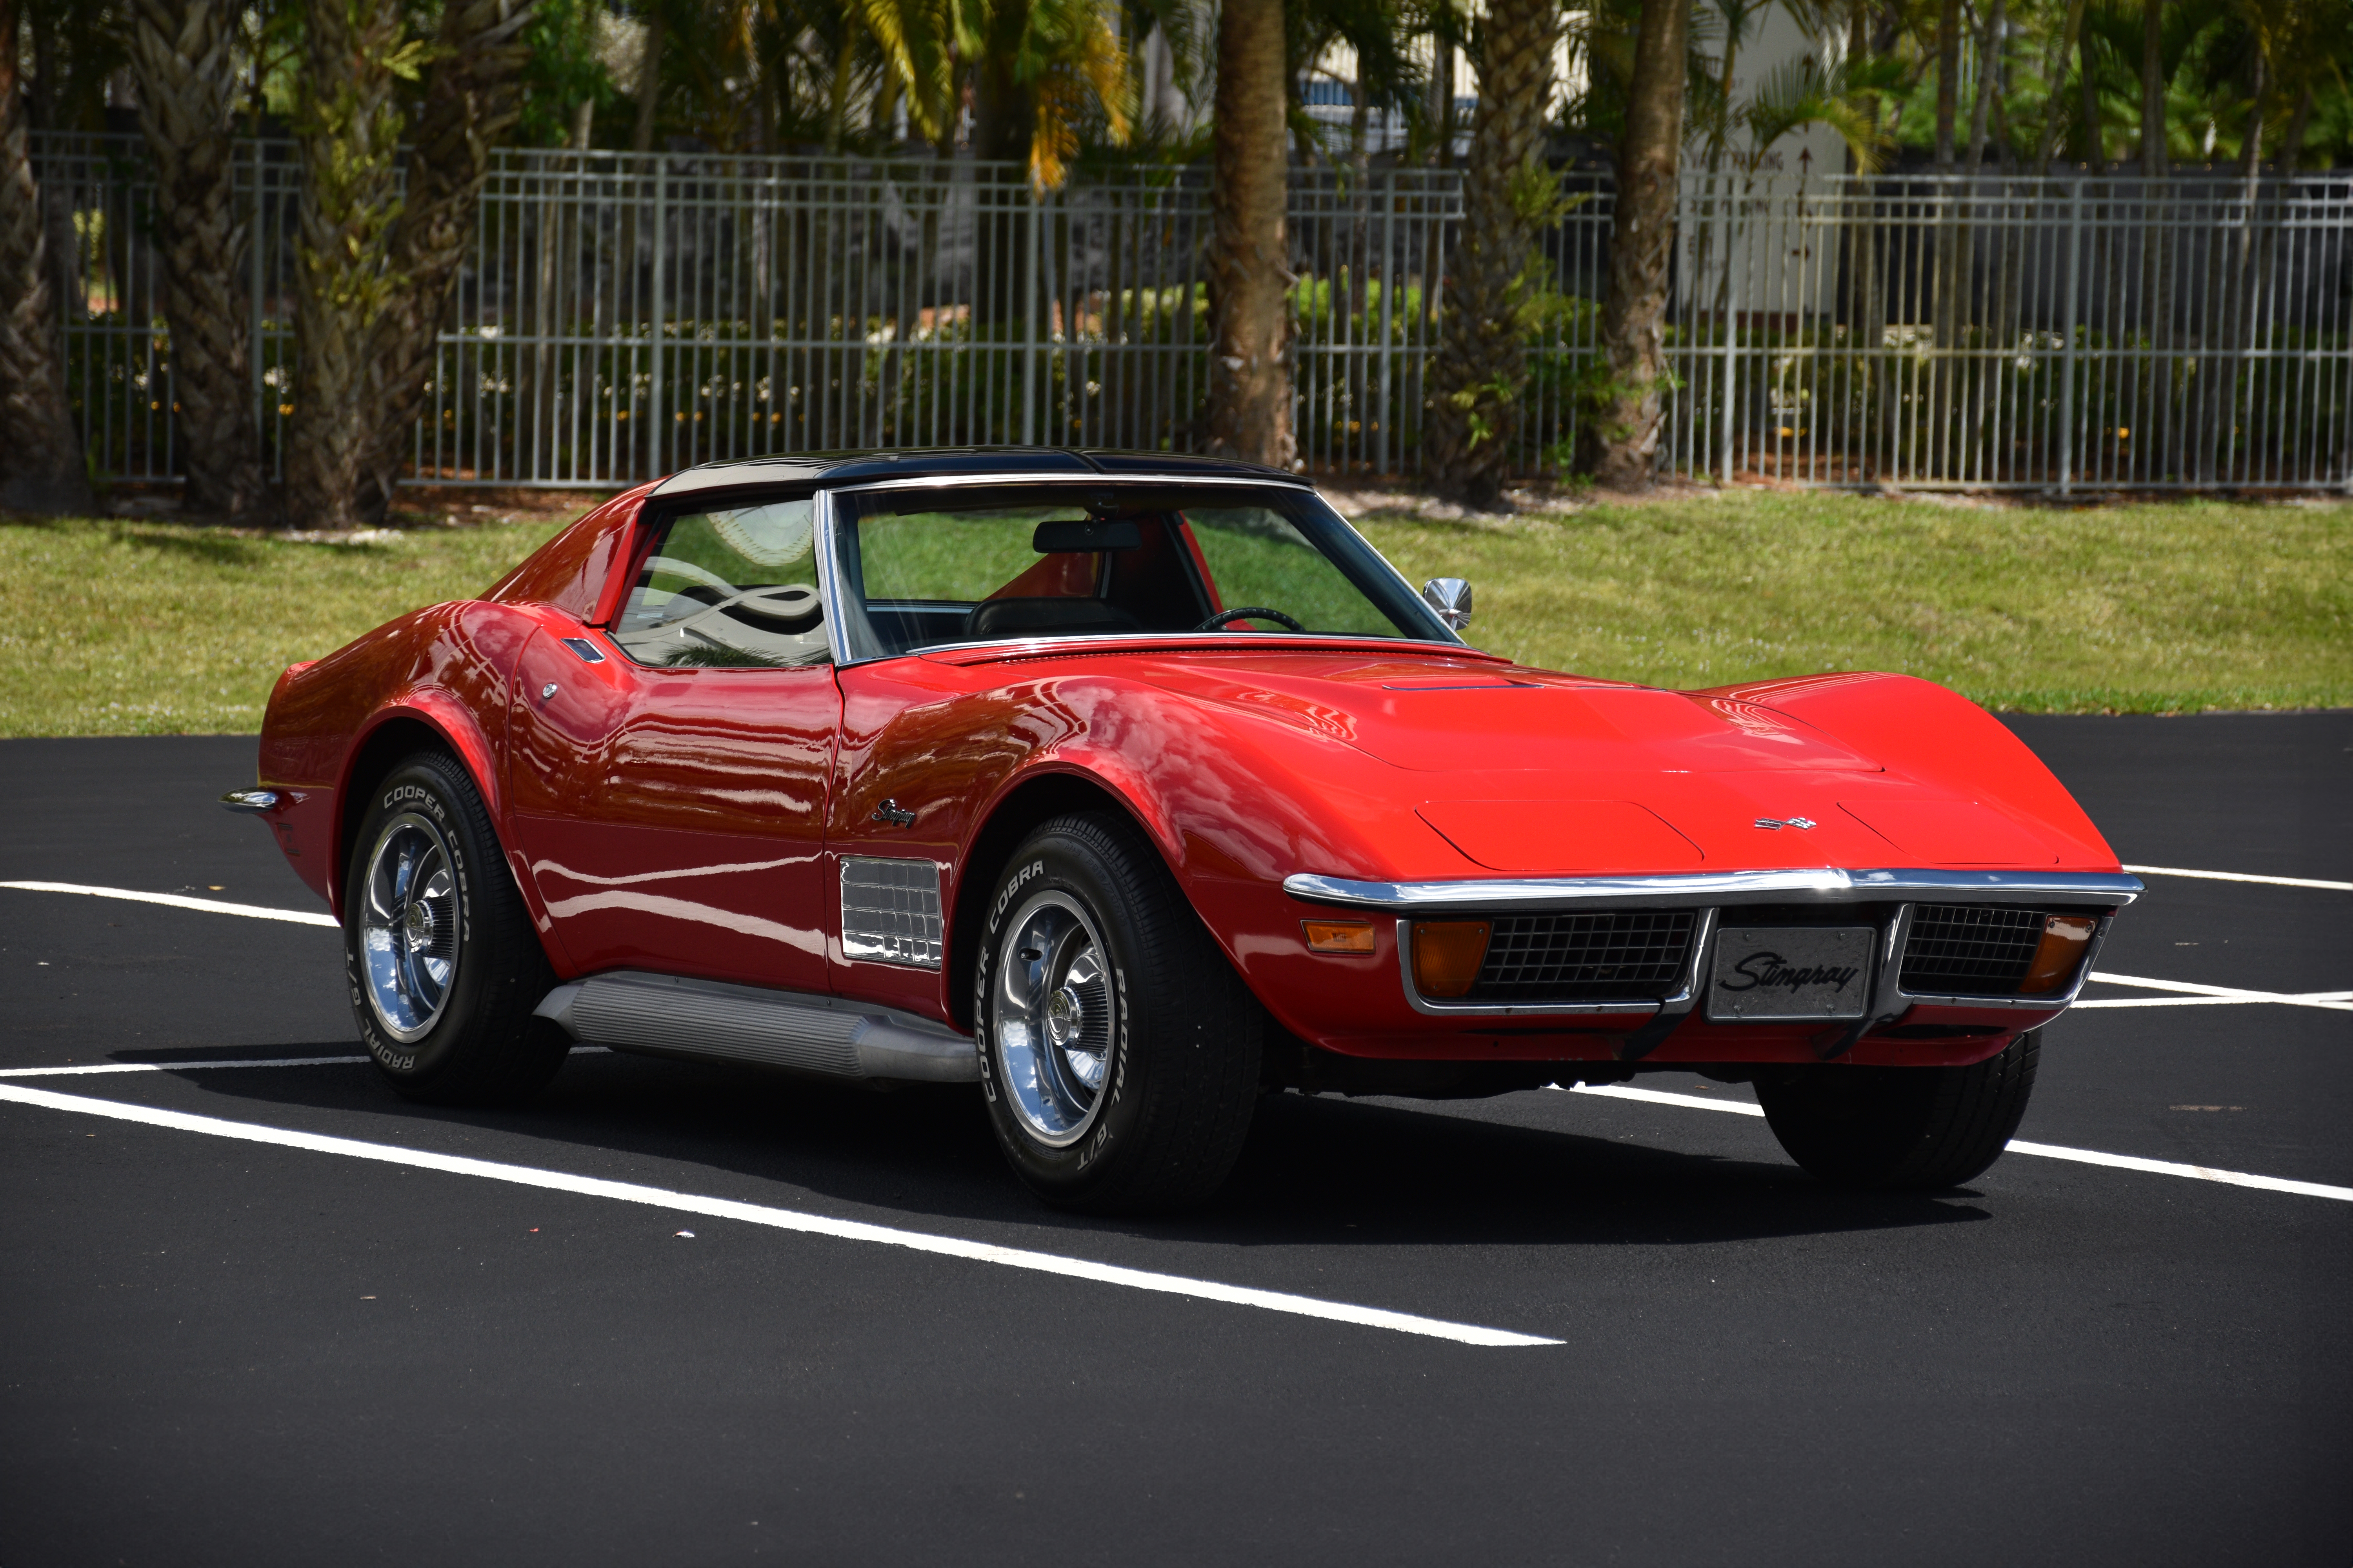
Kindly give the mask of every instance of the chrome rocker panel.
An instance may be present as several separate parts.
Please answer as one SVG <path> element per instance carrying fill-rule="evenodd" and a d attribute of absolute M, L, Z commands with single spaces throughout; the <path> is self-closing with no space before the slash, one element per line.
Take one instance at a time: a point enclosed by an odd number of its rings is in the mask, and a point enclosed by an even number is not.
<path fill-rule="evenodd" d="M 918 1016 L 849 1000 L 634 971 L 611 971 L 557 986 L 534 1009 L 535 1016 L 552 1019 L 577 1042 L 654 1054 L 760 1064 L 839 1079 L 948 1082 L 978 1081 L 979 1059 L 973 1038 Z"/>

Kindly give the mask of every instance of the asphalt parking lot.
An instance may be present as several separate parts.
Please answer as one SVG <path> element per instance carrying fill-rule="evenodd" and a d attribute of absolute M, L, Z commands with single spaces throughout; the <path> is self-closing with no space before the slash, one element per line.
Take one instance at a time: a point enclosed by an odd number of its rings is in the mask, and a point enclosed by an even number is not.
<path fill-rule="evenodd" d="M 1082 1221 L 1040 1210 L 1018 1189 L 963 1093 L 839 1091 L 716 1068 L 584 1052 L 533 1107 L 493 1115 L 406 1106 L 353 1063 L 201 1068 L 186 1063 L 349 1058 L 356 1049 L 331 929 L 114 898 L 0 887 L 0 1564 L 910 1563 L 2349 1563 L 2353 1553 L 2353 889 L 2155 875 L 2100 958 L 2094 1002 L 2052 1028 L 2025 1142 L 1967 1191 L 1934 1196 L 1852 1194 L 1820 1186 L 1784 1160 L 1744 1090 L 1661 1074 L 1636 1098 L 1552 1090 L 1445 1105 L 1287 1097 L 1267 1104 L 1238 1176 L 1209 1211 L 1151 1223 Z M 2353 884 L 2353 713 L 2017 721 L 2132 864 Z M 71 883 L 301 912 L 317 908 L 259 828 L 210 805 L 253 773 L 250 738 L 0 742 L 0 881 Z"/>

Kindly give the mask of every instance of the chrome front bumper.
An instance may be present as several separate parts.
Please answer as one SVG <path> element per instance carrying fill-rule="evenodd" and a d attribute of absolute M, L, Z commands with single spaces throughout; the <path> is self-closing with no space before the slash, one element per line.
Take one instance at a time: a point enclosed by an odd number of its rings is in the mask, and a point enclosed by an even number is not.
<path fill-rule="evenodd" d="M 1915 1005 L 1947 1005 L 2002 1012 L 2056 1014 L 2073 1003 L 2088 980 L 2113 917 L 2102 914 L 2070 987 L 2062 994 L 2006 997 L 1906 993 L 1900 983 L 1915 903 L 2012 903 L 2032 900 L 2122 908 L 2145 890 L 2142 881 L 2126 874 L 1895 869 L 1763 871 L 1581 879 L 1522 879 L 1388 884 L 1299 873 L 1284 879 L 1284 890 L 1302 900 L 1398 915 L 1397 945 L 1403 992 L 1416 1012 L 1434 1017 L 1510 1016 L 1588 1018 L 1649 1016 L 1615 1047 L 1620 1060 L 1637 1060 L 1655 1048 L 1696 1010 L 1712 964 L 1720 919 L 1748 904 L 1820 904 L 1826 915 L 1858 903 L 1894 904 L 1875 944 L 1872 994 L 1862 1018 L 1829 1025 L 1816 1037 L 1816 1050 L 1825 1060 L 1842 1055 L 1871 1032 L 1894 1026 Z M 1694 909 L 1700 912 L 1680 983 L 1664 1000 L 1577 1004 L 1447 1002 L 1424 997 L 1416 987 L 1409 955 L 1413 918 L 1442 915 L 1594 911 L 1631 907 Z"/>

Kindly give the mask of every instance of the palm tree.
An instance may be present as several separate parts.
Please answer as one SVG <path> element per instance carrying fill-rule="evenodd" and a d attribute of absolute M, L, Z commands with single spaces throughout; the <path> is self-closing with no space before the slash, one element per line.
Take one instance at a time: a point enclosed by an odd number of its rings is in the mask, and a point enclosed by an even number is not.
<path fill-rule="evenodd" d="M 1033 189 L 1041 193 L 1060 187 L 1089 119 L 1099 114 L 1113 142 L 1124 142 L 1131 130 L 1134 89 L 1113 7 L 1099 0 L 859 0 L 861 17 L 880 43 L 917 129 L 936 142 L 952 135 L 967 77 L 973 89 L 975 153 L 979 159 L 1025 163 Z"/>
<path fill-rule="evenodd" d="M 92 502 L 68 397 L 58 311 L 50 286 L 50 261 L 38 184 L 33 169 L 18 70 L 19 16 L 15 0 L 0 0 L 0 506 L 39 511 L 88 511 Z"/>
<path fill-rule="evenodd" d="M 154 174 L 156 233 L 164 277 L 164 310 L 170 324 L 172 379 L 185 482 L 183 503 L 189 511 L 241 519 L 261 509 L 264 494 L 250 367 L 250 326 L 240 284 L 248 232 L 234 212 L 232 128 L 237 106 L 236 25 L 229 0 L 137 0 L 130 48 L 137 76 L 140 115 Z"/>
<path fill-rule="evenodd" d="M 288 461 L 288 514 L 314 528 L 370 527 L 383 521 L 424 398 L 493 145 L 519 111 L 516 80 L 532 0 L 449 0 L 433 45 L 406 37 L 401 8 L 367 0 L 311 0 L 300 133 L 305 167 L 298 256 L 300 301 L 295 427 Z M 404 127 L 393 89 L 399 79 L 424 81 L 403 195 L 396 196 L 396 147 Z"/>
<path fill-rule="evenodd" d="M 1082 128 L 1098 115 L 1113 142 L 1124 143 L 1131 131 L 1134 87 L 1108 0 L 859 0 L 866 24 L 881 47 L 897 90 L 905 92 L 912 122 L 924 136 L 944 146 L 952 140 L 969 84 L 974 115 L 973 149 L 983 168 L 975 237 L 979 276 L 997 279 L 971 301 L 973 326 L 979 334 L 1027 318 L 1035 308 L 1038 283 L 1023 259 L 1025 226 L 1038 217 L 1034 207 L 1025 212 L 1008 164 L 1023 163 L 1033 198 L 1061 186 L 1080 143 Z"/>
<path fill-rule="evenodd" d="M 388 497 L 361 498 L 361 477 L 369 468 L 376 427 L 372 405 L 385 391 L 374 371 L 372 337 L 391 289 L 386 271 L 393 226 L 399 215 L 396 156 L 403 122 L 394 96 L 396 80 L 417 77 L 425 46 L 407 37 L 402 8 L 368 0 L 309 0 L 297 129 L 303 167 L 297 243 L 297 372 L 291 434 L 286 459 L 286 512 L 298 526 L 339 529 L 370 525 L 382 517 Z"/>
<path fill-rule="evenodd" d="M 1600 319 L 1601 377 L 1592 388 L 1579 437 L 1583 467 L 1605 486 L 1629 490 L 1648 488 L 1663 423 L 1663 318 L 1672 248 L 1690 19 L 1690 0 L 1643 0 L 1627 92 L 1625 125 L 1619 142 L 1609 289 Z"/>
<path fill-rule="evenodd" d="M 1430 429 L 1423 457 L 1435 487 L 1469 506 L 1491 510 L 1499 502 L 1513 418 L 1527 374 L 1524 348 L 1532 308 L 1542 299 L 1542 256 L 1535 245 L 1536 232 L 1559 204 L 1544 154 L 1555 56 L 1565 23 L 1557 0 L 1492 0 L 1482 31 L 1479 100 L 1472 128 L 1461 229 L 1448 268 L 1448 289 L 1439 354 L 1430 373 Z"/>
<path fill-rule="evenodd" d="M 373 521 L 381 521 L 408 450 L 411 432 L 426 399 L 458 275 L 474 234 L 480 191 L 488 177 L 491 153 L 520 116 L 520 76 L 526 56 L 522 36 L 535 0 L 446 0 L 422 108 L 415 124 L 401 212 L 390 237 L 388 298 L 372 334 L 375 369 L 384 395 L 369 407 L 374 423 L 359 493 Z"/>
<path fill-rule="evenodd" d="M 1216 453 L 1290 468 L 1297 454 L 1292 411 L 1293 328 L 1288 287 L 1285 42 L 1282 0 L 1223 0 L 1218 21 L 1212 184 L 1212 237 L 1208 257 L 1211 320 L 1208 448 Z"/>

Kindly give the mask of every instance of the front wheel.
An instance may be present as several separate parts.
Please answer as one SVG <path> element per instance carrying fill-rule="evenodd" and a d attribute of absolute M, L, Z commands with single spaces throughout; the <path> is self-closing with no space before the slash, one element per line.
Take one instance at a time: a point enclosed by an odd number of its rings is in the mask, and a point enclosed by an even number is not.
<path fill-rule="evenodd" d="M 559 1027 L 532 1014 L 554 980 L 512 877 L 504 864 L 488 812 L 463 767 L 444 752 L 422 752 L 406 760 L 377 785 L 363 818 L 344 888 L 344 933 L 351 998 L 361 1038 L 385 1078 L 405 1097 L 436 1102 L 500 1102 L 520 1100 L 543 1086 L 563 1062 L 569 1045 Z"/>
<path fill-rule="evenodd" d="M 1262 1016 L 1256 1001 L 1216 945 L 1155 851 L 1128 823 L 1105 814 L 1060 817 L 1037 829 L 1009 861 L 991 893 L 976 966 L 975 1014 L 987 1110 L 999 1143 L 1024 1183 L 1049 1204 L 1097 1212 L 1164 1210 L 1204 1198 L 1222 1182 L 1240 1152 L 1258 1096 Z"/>
<path fill-rule="evenodd" d="M 1810 1174 L 1842 1184 L 1883 1188 L 1943 1189 L 1968 1182 L 1995 1163 L 2021 1123 L 2036 1077 L 2041 1030 L 2023 1032 L 1987 1061 L 1958 1068 L 1806 1066 L 1759 1074 L 1755 1086 L 1771 1129 L 1788 1155 Z"/>

